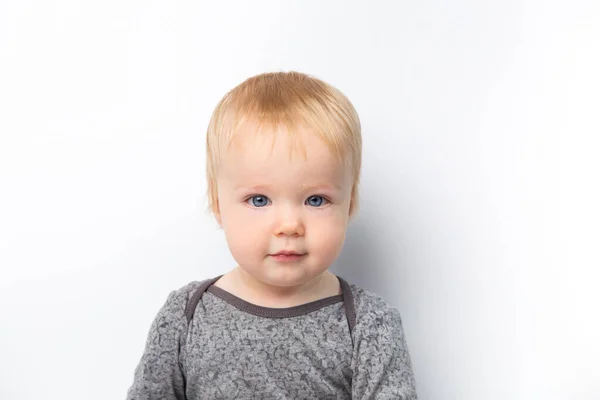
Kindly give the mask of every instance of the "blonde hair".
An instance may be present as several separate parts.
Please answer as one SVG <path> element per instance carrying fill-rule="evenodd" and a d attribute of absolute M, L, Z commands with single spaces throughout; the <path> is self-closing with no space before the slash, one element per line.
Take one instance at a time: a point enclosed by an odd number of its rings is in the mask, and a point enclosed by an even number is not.
<path fill-rule="evenodd" d="M 207 195 L 209 202 L 209 211 L 216 215 L 219 209 L 218 200 L 217 179 L 220 153 L 223 149 L 227 149 L 233 140 L 237 129 L 244 123 L 251 120 L 260 126 L 267 124 L 276 127 L 283 124 L 293 139 L 298 139 L 300 125 L 309 128 L 322 138 L 330 149 L 340 160 L 350 163 L 354 179 L 349 213 L 351 218 L 358 210 L 358 188 L 360 175 L 362 152 L 362 143 L 360 121 L 357 113 L 350 101 L 337 89 L 323 81 L 305 74 L 294 71 L 266 73 L 254 76 L 246 80 L 227 93 L 216 106 L 209 123 L 206 140 L 207 161 L 206 170 L 208 186 Z"/>

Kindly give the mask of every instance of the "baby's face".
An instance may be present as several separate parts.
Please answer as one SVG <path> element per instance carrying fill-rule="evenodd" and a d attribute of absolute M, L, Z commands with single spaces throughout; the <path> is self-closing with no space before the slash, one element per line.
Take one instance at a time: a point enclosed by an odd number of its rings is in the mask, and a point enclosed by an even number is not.
<path fill-rule="evenodd" d="M 231 253 L 242 269 L 256 279 L 267 285 L 285 287 L 305 284 L 327 270 L 339 254 L 344 242 L 349 216 L 350 199 L 353 180 L 350 166 L 342 164 L 330 151 L 325 143 L 313 133 L 305 133 L 301 139 L 305 152 L 297 145 L 290 157 L 291 141 L 284 127 L 274 132 L 275 142 L 271 131 L 265 135 L 257 134 L 250 126 L 237 131 L 235 143 L 221 156 L 219 175 L 217 179 L 219 210 L 216 218 L 223 227 Z M 274 256 L 282 250 L 301 254 L 295 257 Z"/>

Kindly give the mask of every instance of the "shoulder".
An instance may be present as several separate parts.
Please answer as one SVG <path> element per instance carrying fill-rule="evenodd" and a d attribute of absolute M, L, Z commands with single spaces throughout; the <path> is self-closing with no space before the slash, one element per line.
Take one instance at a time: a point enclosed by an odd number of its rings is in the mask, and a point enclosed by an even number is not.
<path fill-rule="evenodd" d="M 177 325 L 186 323 L 185 310 L 190 300 L 198 288 L 210 279 L 200 281 L 192 281 L 170 292 L 158 313 L 155 323 L 169 323 L 169 325 Z"/>
<path fill-rule="evenodd" d="M 191 299 L 197 290 L 204 284 L 210 281 L 212 279 L 207 279 L 200 281 L 193 281 L 186 284 L 178 288 L 171 291 L 168 296 L 163 308 L 168 310 L 174 313 L 183 312 Z"/>
<path fill-rule="evenodd" d="M 350 283 L 356 315 L 356 332 L 361 335 L 386 334 L 391 334 L 396 335 L 402 333 L 402 318 L 399 310 L 379 295 L 354 284 Z"/>
<path fill-rule="evenodd" d="M 172 303 L 177 303 L 178 306 L 185 305 L 201 285 L 210 280 L 211 279 L 199 281 L 193 281 L 171 291 L 168 297 Z"/>

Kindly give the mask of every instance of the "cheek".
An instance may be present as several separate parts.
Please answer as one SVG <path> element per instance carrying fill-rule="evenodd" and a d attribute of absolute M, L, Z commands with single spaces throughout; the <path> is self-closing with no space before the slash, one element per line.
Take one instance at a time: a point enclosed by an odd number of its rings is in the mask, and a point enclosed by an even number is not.
<path fill-rule="evenodd" d="M 260 220 L 256 220 L 256 215 L 246 209 L 232 208 L 223 213 L 223 228 L 229 248 L 234 258 L 241 263 L 241 260 L 256 257 L 257 252 L 265 251 L 266 247 L 264 234 L 258 234 L 263 228 L 260 224 Z"/>
<path fill-rule="evenodd" d="M 331 216 L 331 218 L 315 218 L 312 230 L 313 234 L 310 237 L 310 246 L 315 253 L 319 253 L 322 257 L 333 261 L 339 254 L 345 240 L 347 223 L 347 219 L 342 215 L 337 216 Z"/>

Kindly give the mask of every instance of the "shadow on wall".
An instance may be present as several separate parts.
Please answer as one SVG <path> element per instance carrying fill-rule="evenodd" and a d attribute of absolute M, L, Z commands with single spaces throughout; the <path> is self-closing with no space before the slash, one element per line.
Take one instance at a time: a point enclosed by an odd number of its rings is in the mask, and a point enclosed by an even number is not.
<path fill-rule="evenodd" d="M 398 294 L 399 288 L 407 285 L 402 283 L 406 277 L 407 263 L 406 251 L 404 241 L 398 236 L 398 232 L 394 232 L 394 224 L 387 222 L 381 214 L 362 211 L 355 218 L 348 227 L 346 239 L 342 252 L 331 268 L 331 272 L 355 284 L 384 298 L 394 306 L 398 305 Z"/>

